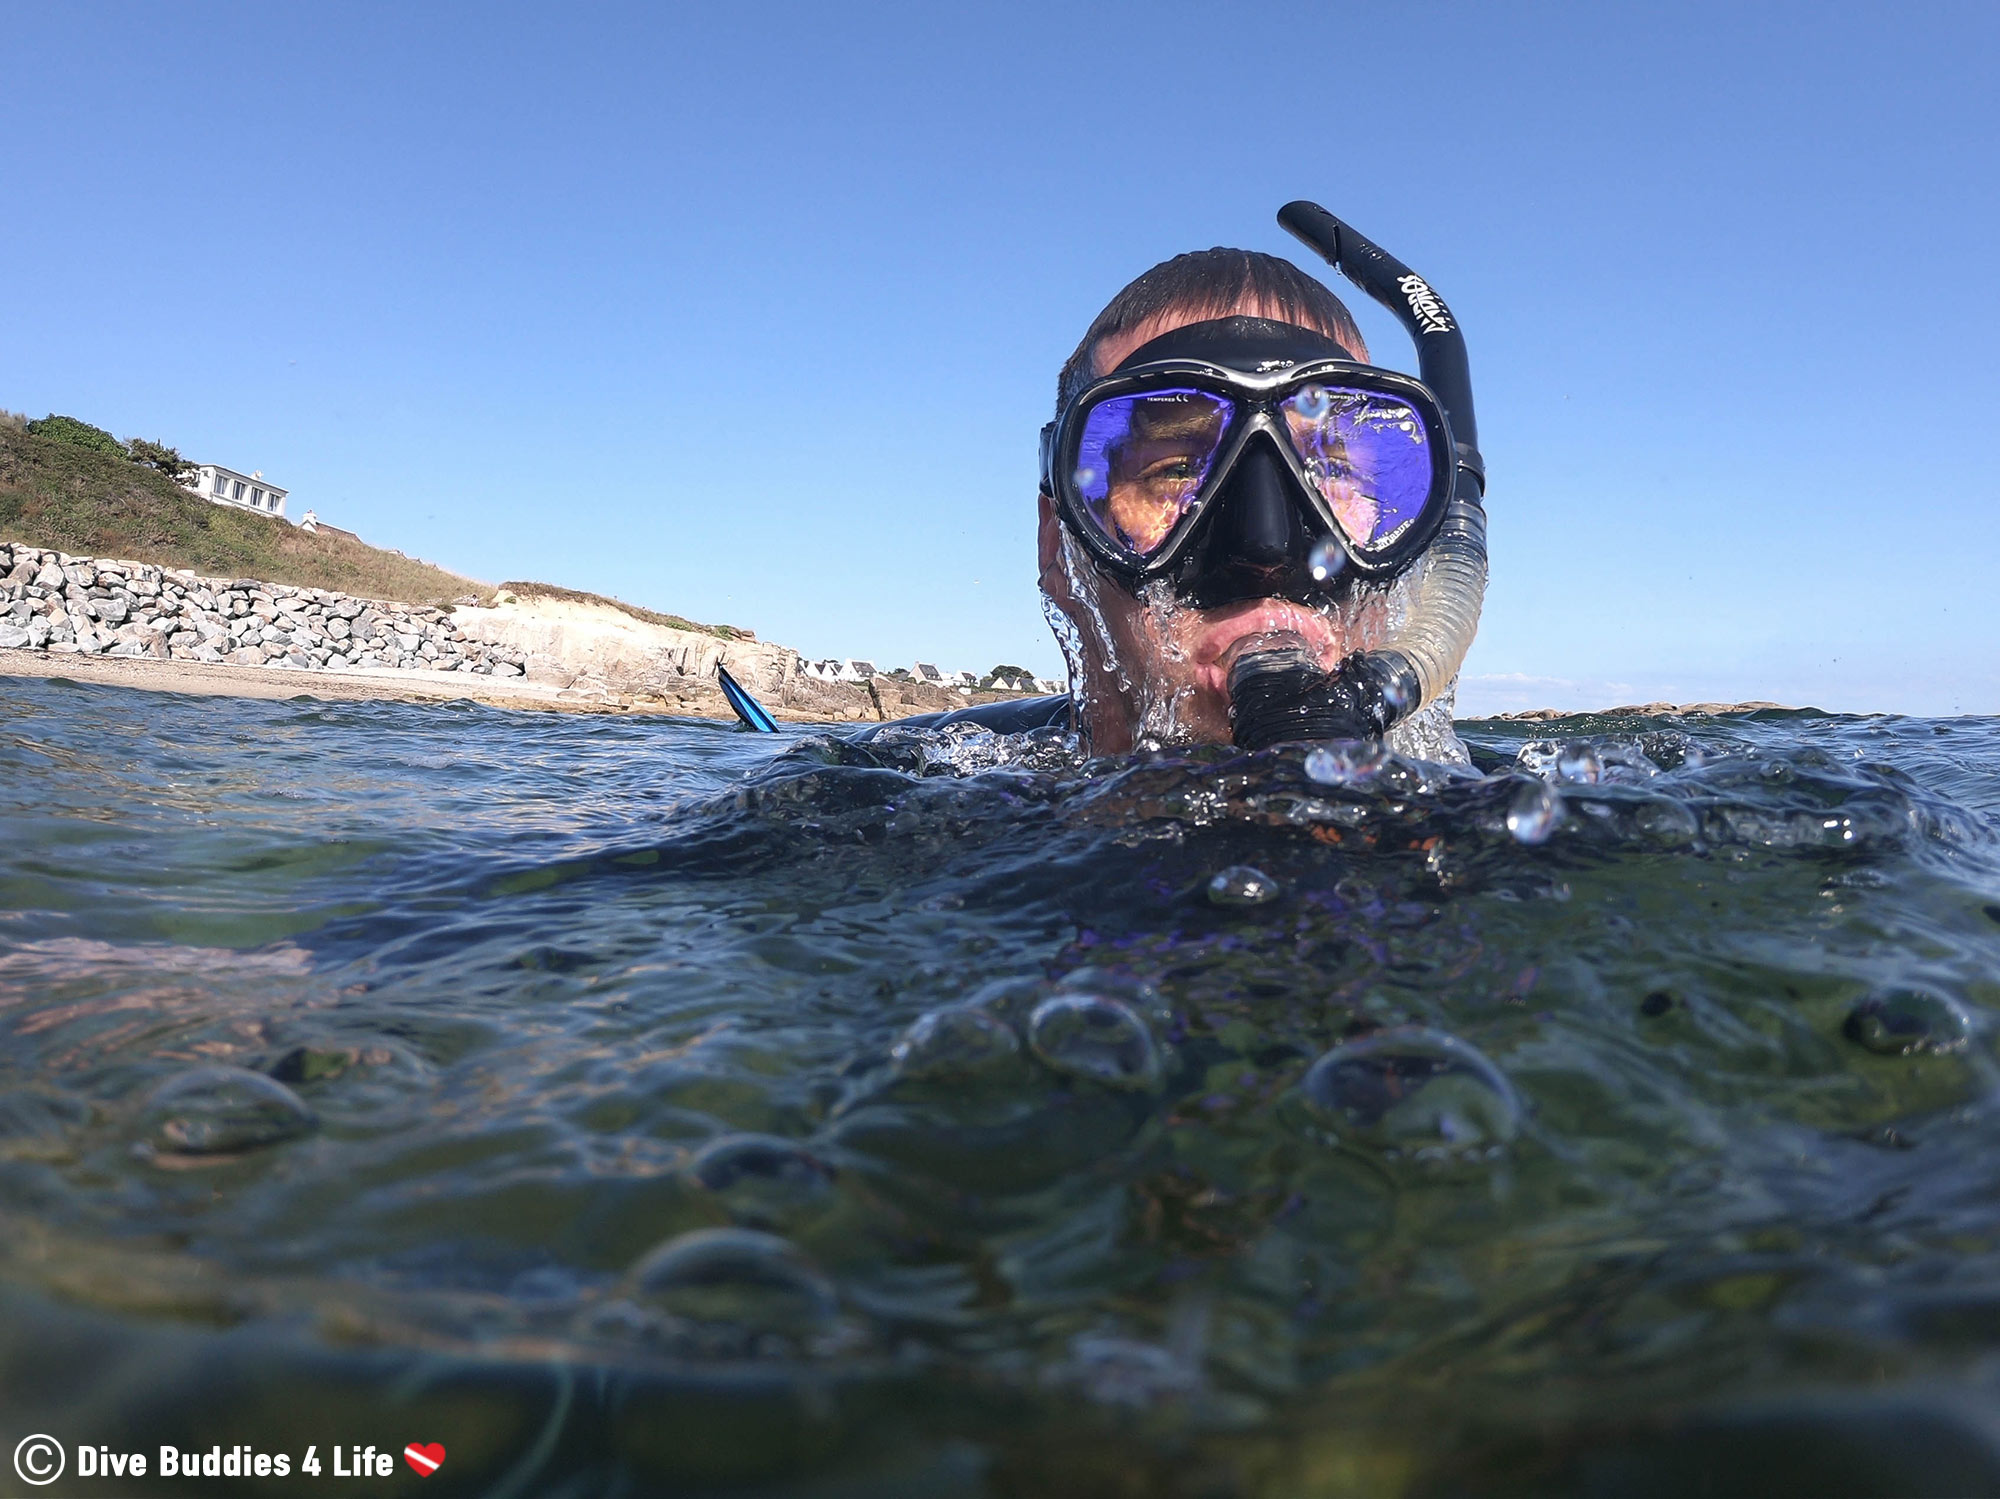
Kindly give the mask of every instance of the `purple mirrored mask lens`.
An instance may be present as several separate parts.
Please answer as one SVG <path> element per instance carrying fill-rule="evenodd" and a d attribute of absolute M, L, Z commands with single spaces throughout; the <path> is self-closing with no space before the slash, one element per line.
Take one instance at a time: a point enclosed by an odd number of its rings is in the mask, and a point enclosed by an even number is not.
<path fill-rule="evenodd" d="M 1151 555 L 1164 545 L 1205 484 L 1228 431 L 1235 409 L 1233 402 L 1202 390 L 1174 388 L 1106 398 L 1088 410 L 1077 449 L 1074 483 L 1086 514 L 1102 536 L 1116 547 L 1140 559 Z"/>
<path fill-rule="evenodd" d="M 1363 552 L 1388 546 L 1420 516 L 1431 491 L 1434 474 L 1428 425 L 1420 412 L 1403 401 L 1376 392 L 1309 383 L 1279 403 L 1287 431 L 1308 474 L 1352 545 Z"/>

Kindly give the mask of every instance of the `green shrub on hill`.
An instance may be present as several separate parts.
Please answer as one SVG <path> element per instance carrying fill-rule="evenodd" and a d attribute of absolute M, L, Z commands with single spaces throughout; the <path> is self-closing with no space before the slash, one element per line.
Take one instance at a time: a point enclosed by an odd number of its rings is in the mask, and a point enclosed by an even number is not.
<path fill-rule="evenodd" d="M 180 488 L 158 468 L 136 460 L 110 435 L 71 418 L 53 417 L 19 426 L 0 420 L 0 538 L 80 555 L 133 560 L 220 577 L 247 577 L 275 583 L 335 590 L 363 597 L 411 603 L 442 604 L 488 592 L 479 584 L 437 568 L 331 534 L 308 535 L 279 518 L 215 504 Z"/>
<path fill-rule="evenodd" d="M 126 447 L 109 432 L 69 416 L 51 414 L 45 418 L 27 423 L 26 430 L 47 440 L 122 459 L 129 456 Z"/>

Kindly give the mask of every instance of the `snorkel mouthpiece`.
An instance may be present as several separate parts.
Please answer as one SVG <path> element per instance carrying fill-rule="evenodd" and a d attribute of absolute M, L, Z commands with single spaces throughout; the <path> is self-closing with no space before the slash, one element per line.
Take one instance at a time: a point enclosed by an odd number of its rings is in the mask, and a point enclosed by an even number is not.
<path fill-rule="evenodd" d="M 1233 743 L 1251 751 L 1294 741 L 1380 738 L 1414 704 L 1421 687 L 1413 669 L 1388 652 L 1352 655 L 1333 672 L 1322 671 L 1309 645 L 1299 636 L 1282 634 L 1263 637 L 1238 656 L 1228 675 Z"/>

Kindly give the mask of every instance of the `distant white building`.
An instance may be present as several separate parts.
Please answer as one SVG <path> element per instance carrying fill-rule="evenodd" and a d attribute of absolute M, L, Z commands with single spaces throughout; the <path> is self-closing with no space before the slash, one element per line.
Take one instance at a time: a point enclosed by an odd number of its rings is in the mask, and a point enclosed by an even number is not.
<path fill-rule="evenodd" d="M 263 479 L 261 471 L 246 475 L 211 463 L 196 466 L 192 476 L 182 481 L 183 487 L 215 503 L 283 517 L 287 490 L 272 485 Z"/>
<path fill-rule="evenodd" d="M 917 681 L 936 685 L 943 685 L 945 681 L 944 674 L 933 664 L 918 662 L 912 667 L 912 675 Z"/>
<path fill-rule="evenodd" d="M 1038 679 L 1026 674 L 1000 673 L 994 677 L 990 685 L 992 690 L 1020 693 L 1063 691 L 1066 685 L 1049 679 Z"/>
<path fill-rule="evenodd" d="M 842 663 L 840 676 L 842 680 L 857 681 L 867 681 L 879 674 L 873 663 L 865 660 L 850 659 Z"/>

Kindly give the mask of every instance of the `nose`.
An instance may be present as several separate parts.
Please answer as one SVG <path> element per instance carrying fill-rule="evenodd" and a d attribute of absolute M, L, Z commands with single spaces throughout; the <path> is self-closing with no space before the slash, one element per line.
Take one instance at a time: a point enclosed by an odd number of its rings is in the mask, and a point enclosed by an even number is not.
<path fill-rule="evenodd" d="M 1296 484 L 1266 434 L 1259 433 L 1240 458 L 1223 493 L 1218 496 L 1214 543 L 1220 555 L 1253 569 L 1277 569 L 1302 556 L 1311 545 L 1294 492 Z"/>
<path fill-rule="evenodd" d="M 1269 597 L 1315 598 L 1324 591 L 1311 576 L 1305 562 L 1314 539 L 1295 480 L 1266 433 L 1254 434 L 1215 501 L 1211 523 L 1179 585 L 1181 599 L 1197 607 L 1212 608 L 1242 600 Z"/>

